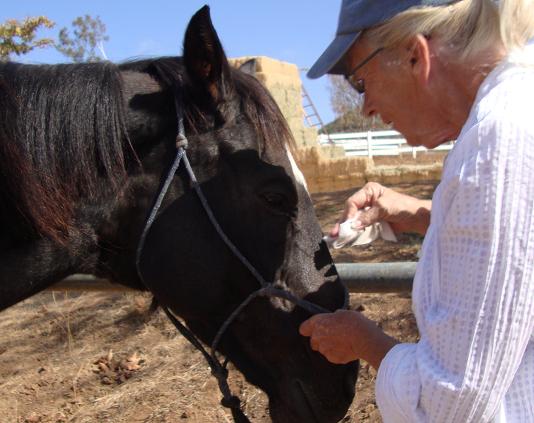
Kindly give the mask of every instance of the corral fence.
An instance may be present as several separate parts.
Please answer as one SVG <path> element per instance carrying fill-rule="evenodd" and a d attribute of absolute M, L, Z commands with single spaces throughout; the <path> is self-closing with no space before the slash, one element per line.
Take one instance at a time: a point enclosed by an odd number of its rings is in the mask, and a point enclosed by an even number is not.
<path fill-rule="evenodd" d="M 347 285 L 349 292 L 354 293 L 378 293 L 411 292 L 413 278 L 415 274 L 416 262 L 392 262 L 390 263 L 337 263 L 336 267 L 341 280 Z M 51 291 L 90 291 L 119 292 L 134 291 L 134 290 L 117 284 L 113 284 L 106 280 L 89 275 L 74 275 L 48 288 Z"/>
<path fill-rule="evenodd" d="M 318 135 L 318 142 L 322 145 L 334 145 L 344 148 L 346 156 L 359 156 L 372 158 L 374 156 L 398 156 L 404 154 L 411 154 L 413 158 L 416 158 L 418 152 L 425 152 L 429 150 L 422 146 L 413 147 L 407 144 L 406 140 L 399 132 L 392 130 L 385 130 L 383 131 L 371 131 L 346 133 L 322 134 Z M 453 147 L 453 142 L 447 142 L 436 147 L 431 151 L 448 151 Z"/>

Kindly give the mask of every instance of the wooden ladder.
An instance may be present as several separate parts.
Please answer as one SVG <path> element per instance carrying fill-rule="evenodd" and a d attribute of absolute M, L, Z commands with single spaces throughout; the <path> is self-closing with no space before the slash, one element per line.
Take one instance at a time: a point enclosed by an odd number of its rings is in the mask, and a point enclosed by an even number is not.
<path fill-rule="evenodd" d="M 302 104 L 304 111 L 304 116 L 306 123 L 308 127 L 314 127 L 322 131 L 322 133 L 326 135 L 329 143 L 334 144 L 328 133 L 324 127 L 324 124 L 315 106 L 303 84 L 301 86 L 302 100 Z"/>

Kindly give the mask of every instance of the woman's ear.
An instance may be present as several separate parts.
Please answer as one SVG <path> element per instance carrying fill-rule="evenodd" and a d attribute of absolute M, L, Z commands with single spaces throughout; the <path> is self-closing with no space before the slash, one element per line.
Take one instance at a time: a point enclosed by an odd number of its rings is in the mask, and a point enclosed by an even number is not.
<path fill-rule="evenodd" d="M 410 69 L 410 71 L 417 82 L 423 86 L 427 84 L 429 79 L 431 64 L 430 53 L 431 47 L 428 39 L 421 34 L 417 34 L 409 39 L 406 46 L 406 49 L 408 53 L 408 58 Z"/>

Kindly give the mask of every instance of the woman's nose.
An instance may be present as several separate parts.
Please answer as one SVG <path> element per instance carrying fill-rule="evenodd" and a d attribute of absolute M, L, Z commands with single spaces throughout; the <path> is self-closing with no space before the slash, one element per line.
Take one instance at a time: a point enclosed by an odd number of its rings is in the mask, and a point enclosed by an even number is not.
<path fill-rule="evenodd" d="M 364 98 L 363 109 L 362 109 L 364 116 L 368 117 L 372 117 L 376 115 L 378 113 L 372 102 L 367 94 L 364 94 Z"/>

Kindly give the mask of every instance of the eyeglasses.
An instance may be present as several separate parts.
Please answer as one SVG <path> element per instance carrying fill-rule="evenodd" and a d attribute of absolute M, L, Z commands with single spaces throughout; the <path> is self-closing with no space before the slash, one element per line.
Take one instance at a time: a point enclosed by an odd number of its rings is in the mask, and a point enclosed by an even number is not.
<path fill-rule="evenodd" d="M 366 64 L 372 59 L 380 52 L 385 49 L 382 46 L 374 51 L 365 59 L 353 68 L 345 77 L 348 83 L 360 94 L 365 94 L 365 86 L 364 79 L 357 79 L 355 73 L 358 70 Z"/>

